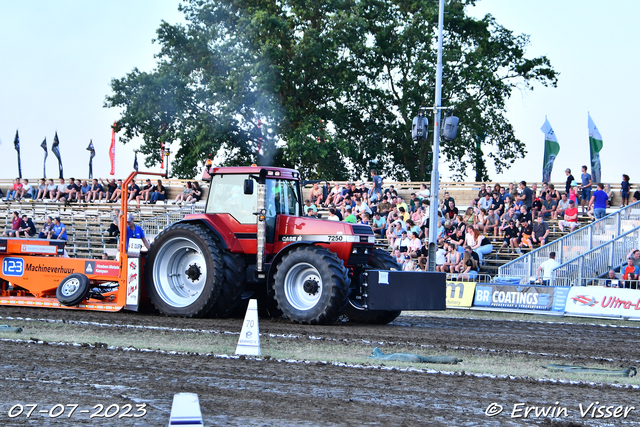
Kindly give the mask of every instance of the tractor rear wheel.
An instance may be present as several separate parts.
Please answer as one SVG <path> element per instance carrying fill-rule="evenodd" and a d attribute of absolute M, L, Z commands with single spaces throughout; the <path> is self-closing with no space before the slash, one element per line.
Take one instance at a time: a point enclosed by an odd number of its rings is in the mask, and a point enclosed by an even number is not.
<path fill-rule="evenodd" d="M 151 246 L 145 264 L 145 277 L 147 292 L 152 303 L 163 315 L 183 317 L 203 317 L 211 311 L 222 291 L 228 272 L 225 271 L 224 259 L 219 244 L 207 230 L 191 224 L 174 224 L 158 235 Z"/>
<path fill-rule="evenodd" d="M 327 324 L 338 318 L 342 313 L 347 303 L 350 281 L 347 270 L 336 254 L 324 248 L 317 246 L 301 246 L 293 249 L 283 257 L 276 270 L 273 289 L 279 309 L 293 322 L 307 324 Z"/>
<path fill-rule="evenodd" d="M 88 278 L 83 274 L 75 273 L 65 277 L 59 284 L 56 291 L 56 297 L 61 304 L 65 306 L 75 306 L 87 298 L 90 290 L 90 283 Z"/>
<path fill-rule="evenodd" d="M 371 324 L 388 324 L 399 316 L 402 311 L 370 310 L 365 310 L 357 299 L 353 298 L 349 298 L 349 303 L 345 310 L 345 314 L 351 322 Z M 374 249 L 366 269 L 395 270 L 400 270 L 401 268 L 393 258 L 385 251 L 378 249 Z"/>

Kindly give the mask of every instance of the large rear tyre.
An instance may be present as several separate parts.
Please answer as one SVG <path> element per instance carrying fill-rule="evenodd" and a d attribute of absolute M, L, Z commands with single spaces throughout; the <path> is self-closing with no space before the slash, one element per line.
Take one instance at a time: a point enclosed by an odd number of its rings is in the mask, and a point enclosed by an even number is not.
<path fill-rule="evenodd" d="M 90 290 L 90 283 L 88 278 L 83 274 L 75 273 L 65 277 L 59 284 L 56 291 L 56 297 L 61 304 L 65 306 L 76 306 L 86 299 Z"/>
<path fill-rule="evenodd" d="M 151 246 L 145 265 L 146 287 L 152 304 L 164 315 L 183 317 L 203 317 L 212 310 L 222 290 L 225 277 L 223 258 L 217 243 L 209 232 L 199 227 L 188 224 L 174 224 L 158 235 Z"/>
<path fill-rule="evenodd" d="M 242 296 L 246 288 L 246 284 L 244 280 L 245 263 L 244 258 L 240 255 L 231 253 L 219 247 L 223 262 L 223 269 L 224 279 L 220 293 L 209 314 L 212 317 L 220 318 L 233 316 L 233 313 L 237 311 L 238 306 L 242 304 Z"/>
<path fill-rule="evenodd" d="M 357 298 L 349 298 L 349 302 L 345 310 L 345 314 L 351 322 L 370 324 L 388 324 L 400 315 L 402 311 L 370 310 L 365 310 Z M 400 270 L 400 267 L 390 254 L 385 251 L 378 249 L 374 249 L 367 267 L 367 269 L 394 270 Z"/>
<path fill-rule="evenodd" d="M 303 246 L 294 249 L 283 257 L 276 269 L 273 288 L 279 309 L 293 322 L 307 324 L 327 324 L 337 319 L 342 313 L 348 301 L 348 296 L 350 281 L 347 270 L 336 254 L 324 248 L 317 246 Z"/>

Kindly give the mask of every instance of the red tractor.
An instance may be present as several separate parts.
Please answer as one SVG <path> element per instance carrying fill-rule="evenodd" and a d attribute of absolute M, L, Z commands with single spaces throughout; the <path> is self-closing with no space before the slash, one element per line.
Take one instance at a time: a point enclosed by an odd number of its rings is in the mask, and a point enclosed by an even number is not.
<path fill-rule="evenodd" d="M 327 324 L 345 313 L 351 321 L 385 324 L 396 318 L 402 309 L 445 310 L 445 277 L 444 273 L 402 272 L 396 262 L 387 252 L 375 248 L 375 235 L 369 226 L 302 217 L 301 182 L 298 171 L 283 168 L 255 166 L 247 167 L 207 167 L 203 179 L 211 181 L 204 214 L 189 215 L 161 232 L 154 240 L 146 257 L 144 277 L 147 292 L 154 306 L 164 315 L 186 317 L 227 316 L 249 298 L 257 298 L 261 314 L 269 316 L 284 315 L 294 322 L 309 324 Z"/>

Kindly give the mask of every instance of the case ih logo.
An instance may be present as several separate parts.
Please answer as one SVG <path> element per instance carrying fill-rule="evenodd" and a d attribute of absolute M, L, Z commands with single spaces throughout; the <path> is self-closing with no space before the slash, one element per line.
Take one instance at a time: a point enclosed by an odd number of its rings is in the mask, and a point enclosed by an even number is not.
<path fill-rule="evenodd" d="M 131 269 L 135 269 L 137 266 L 137 264 L 133 261 L 131 261 L 129 265 L 129 266 Z"/>
<path fill-rule="evenodd" d="M 581 295 L 579 295 L 575 297 L 572 297 L 572 299 L 576 305 L 584 306 L 588 306 L 592 307 L 596 305 L 598 302 L 595 298 L 596 297 Z"/>
<path fill-rule="evenodd" d="M 133 273 L 135 274 L 131 274 L 129 277 L 128 283 L 130 284 L 135 280 L 137 279 L 137 273 Z"/>

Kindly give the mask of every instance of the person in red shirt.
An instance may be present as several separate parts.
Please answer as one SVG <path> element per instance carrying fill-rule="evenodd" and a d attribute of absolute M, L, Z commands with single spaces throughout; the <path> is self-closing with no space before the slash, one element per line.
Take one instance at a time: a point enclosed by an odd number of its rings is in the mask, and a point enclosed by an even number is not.
<path fill-rule="evenodd" d="M 623 275 L 623 279 L 627 281 L 625 284 L 625 288 L 632 288 L 632 286 L 637 289 L 637 284 L 638 276 L 640 272 L 638 266 L 636 265 L 633 257 L 628 259 L 628 264 L 625 269 Z"/>
<path fill-rule="evenodd" d="M 569 208 L 564 211 L 564 219 L 558 222 L 560 231 L 563 232 L 565 226 L 569 228 L 571 232 L 577 227 L 578 210 L 573 200 L 569 200 Z"/>
<path fill-rule="evenodd" d="M 17 233 L 20 228 L 21 223 L 21 219 L 18 212 L 16 210 L 13 214 L 12 221 L 12 229 L 8 230 L 3 233 L 3 236 L 8 237 L 18 237 Z"/>
<path fill-rule="evenodd" d="M 18 199 L 20 198 L 22 187 L 23 186 L 20 180 L 20 178 L 16 178 L 14 183 L 12 187 L 7 193 L 5 200 L 7 202 L 11 200 Z"/>

